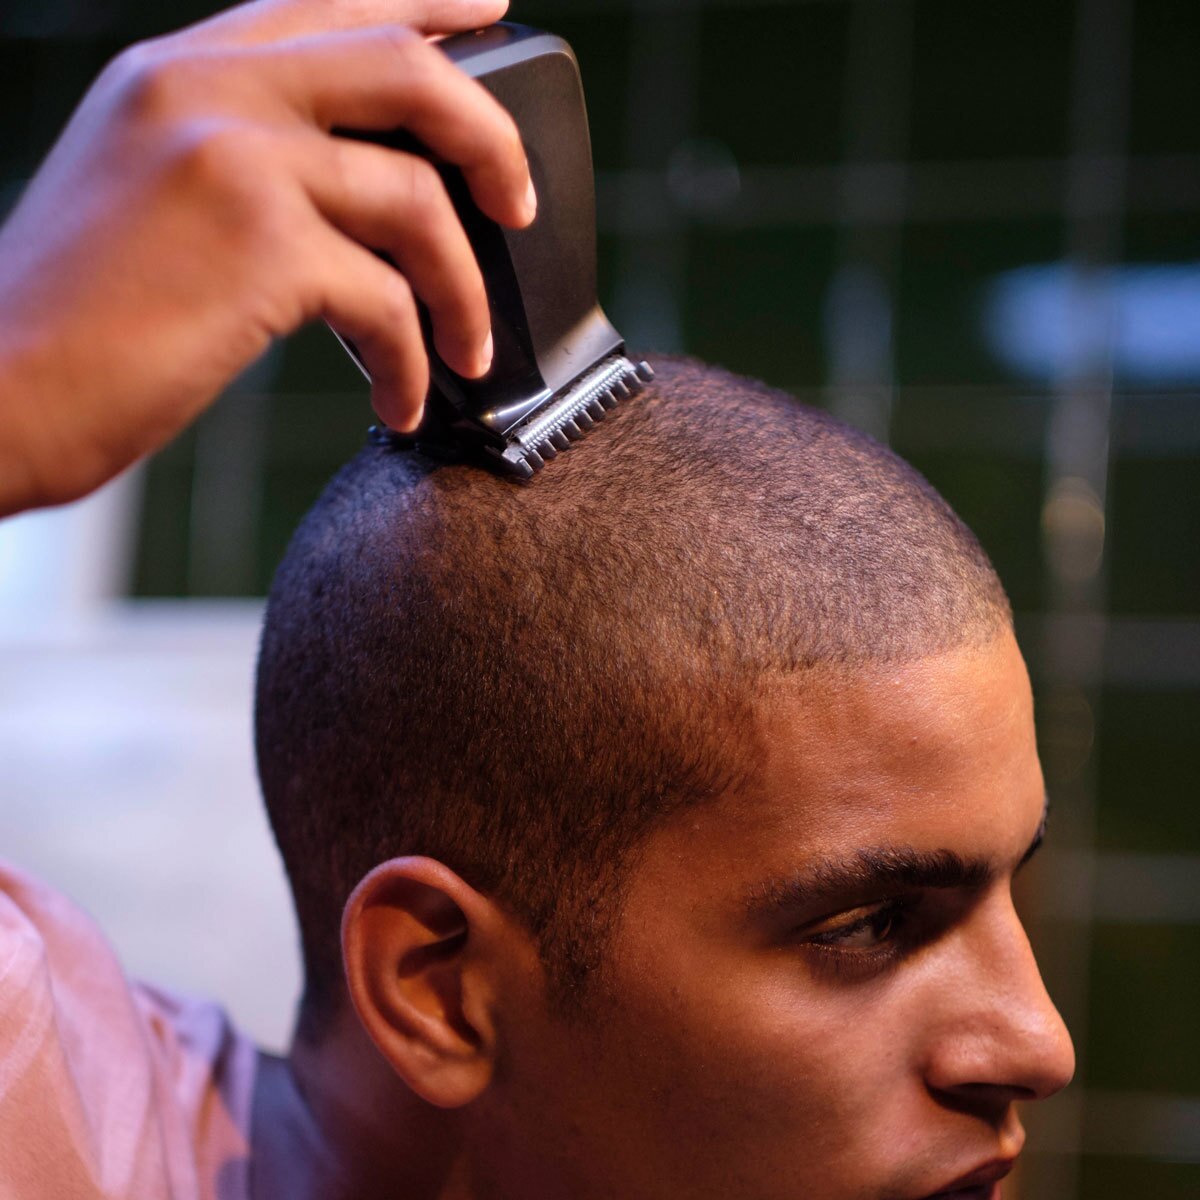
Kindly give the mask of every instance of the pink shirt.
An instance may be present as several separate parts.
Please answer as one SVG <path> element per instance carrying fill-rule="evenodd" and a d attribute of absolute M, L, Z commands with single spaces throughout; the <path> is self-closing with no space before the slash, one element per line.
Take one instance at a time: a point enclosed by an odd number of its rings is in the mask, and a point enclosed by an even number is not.
<path fill-rule="evenodd" d="M 249 1147 L 257 1052 L 253 1043 L 237 1032 L 219 1006 L 127 980 L 107 939 L 91 919 L 64 896 L 25 873 L 0 861 L 0 1198 L 20 1200 L 249 1200 Z"/>

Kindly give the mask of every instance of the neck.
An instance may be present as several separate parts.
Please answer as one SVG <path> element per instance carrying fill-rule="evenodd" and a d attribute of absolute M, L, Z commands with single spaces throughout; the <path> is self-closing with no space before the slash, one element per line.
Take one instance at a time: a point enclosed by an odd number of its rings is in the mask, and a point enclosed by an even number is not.
<path fill-rule="evenodd" d="M 296 1039 L 286 1059 L 261 1054 L 255 1097 L 252 1139 L 252 1200 L 272 1200 L 282 1195 L 294 1200 L 392 1200 L 472 1200 L 456 1114 L 424 1103 L 405 1086 L 370 1042 L 348 1004 L 333 1029 L 317 1047 Z"/>

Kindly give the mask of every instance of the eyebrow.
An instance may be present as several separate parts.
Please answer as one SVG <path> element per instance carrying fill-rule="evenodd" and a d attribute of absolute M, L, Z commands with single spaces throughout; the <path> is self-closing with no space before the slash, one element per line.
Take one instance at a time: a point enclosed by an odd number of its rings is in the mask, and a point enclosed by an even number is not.
<path fill-rule="evenodd" d="M 984 858 L 966 857 L 950 849 L 920 850 L 905 845 L 861 848 L 844 858 L 818 860 L 789 875 L 757 885 L 747 896 L 745 907 L 750 918 L 762 918 L 783 910 L 811 908 L 826 902 L 831 905 L 846 898 L 895 889 L 944 889 L 979 890 L 992 880 L 997 871 L 992 863 Z M 1016 866 L 1018 871 L 1034 856 L 1044 839 L 1048 814 L 1047 802 L 1037 832 Z"/>

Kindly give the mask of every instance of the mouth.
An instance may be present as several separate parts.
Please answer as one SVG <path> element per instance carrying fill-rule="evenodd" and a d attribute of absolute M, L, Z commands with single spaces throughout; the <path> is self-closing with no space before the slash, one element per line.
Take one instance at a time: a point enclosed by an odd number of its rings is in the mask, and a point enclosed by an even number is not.
<path fill-rule="evenodd" d="M 1000 1184 L 996 1182 L 988 1185 L 978 1185 L 965 1188 L 958 1188 L 933 1194 L 927 1200 L 1001 1200 Z"/>
<path fill-rule="evenodd" d="M 1000 1200 L 1001 1194 L 1000 1181 L 1010 1173 L 1015 1163 L 1015 1159 L 1001 1159 L 991 1161 L 961 1176 L 939 1191 L 922 1198 L 922 1200 Z"/>

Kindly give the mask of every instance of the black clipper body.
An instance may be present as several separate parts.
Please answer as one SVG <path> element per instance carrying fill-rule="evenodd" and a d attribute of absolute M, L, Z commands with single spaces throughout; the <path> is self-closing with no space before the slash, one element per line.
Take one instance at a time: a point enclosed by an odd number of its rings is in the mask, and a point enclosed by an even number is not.
<path fill-rule="evenodd" d="M 480 264 L 488 293 L 494 341 L 493 366 L 482 380 L 467 379 L 452 371 L 438 356 L 424 321 L 432 384 L 426 418 L 417 432 L 406 437 L 377 426 L 374 438 L 399 442 L 466 441 L 482 449 L 493 464 L 525 480 L 654 375 L 648 366 L 625 358 L 623 340 L 604 315 L 597 300 L 594 183 L 586 111 L 577 61 L 567 42 L 551 34 L 516 24 L 500 23 L 476 32 L 454 36 L 438 44 L 453 61 L 482 84 L 511 112 L 521 132 L 538 198 L 538 216 L 529 228 L 514 231 L 500 227 L 477 209 L 457 168 L 443 168 L 443 177 Z M 411 150 L 412 140 L 401 134 L 375 140 Z"/>

